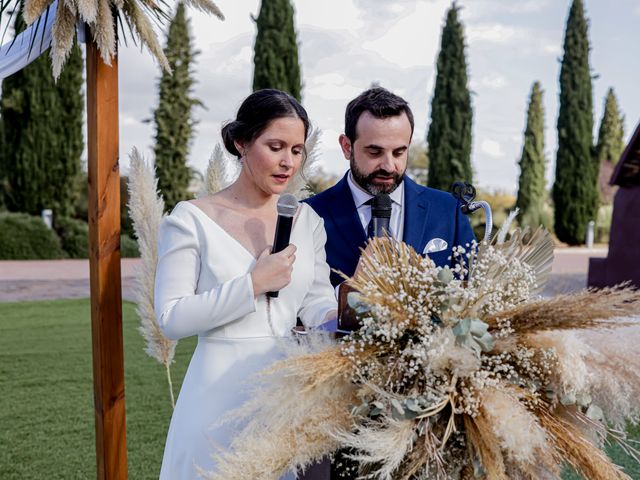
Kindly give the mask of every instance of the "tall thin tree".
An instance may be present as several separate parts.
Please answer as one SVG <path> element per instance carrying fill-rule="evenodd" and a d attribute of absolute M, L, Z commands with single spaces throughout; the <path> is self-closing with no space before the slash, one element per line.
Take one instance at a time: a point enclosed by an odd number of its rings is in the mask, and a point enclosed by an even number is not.
<path fill-rule="evenodd" d="M 298 56 L 298 49 L 297 38 L 294 23 L 294 8 L 289 0 L 262 0 L 260 11 L 256 20 L 257 28 L 257 34 L 254 49 L 254 65 L 253 90 L 268 88 L 275 88 L 289 93 L 300 101 L 301 97 L 301 77 Z"/>
<path fill-rule="evenodd" d="M 78 179 L 82 170 L 81 157 L 84 145 L 83 134 L 83 121 L 84 101 L 82 88 L 83 82 L 83 60 L 80 48 L 75 44 L 57 82 L 53 79 L 49 55 L 44 54 L 28 66 L 3 81 L 0 108 L 2 123 L 0 134 L 0 177 L 5 207 L 10 210 L 38 214 L 45 208 L 53 209 L 54 218 L 69 215 L 73 212 L 75 199 L 79 196 L 80 183 Z M 15 32 L 23 31 L 25 25 L 21 15 L 16 15 Z"/>
<path fill-rule="evenodd" d="M 472 181 L 473 174 L 471 164 L 472 126 L 473 115 L 470 92 L 468 88 L 468 78 L 464 39 L 464 29 L 459 17 L 459 7 L 454 2 L 448 11 L 441 39 L 441 46 L 437 62 L 437 73 L 433 98 L 431 104 L 431 120 L 427 136 L 429 160 L 428 186 L 448 191 L 453 181 Z"/>
<path fill-rule="evenodd" d="M 560 105 L 557 125 L 558 135 L 558 147 L 556 161 L 555 183 L 553 189 L 555 232 L 560 240 L 572 245 L 584 243 L 588 222 L 596 219 L 598 204 L 598 191 L 597 187 L 598 167 L 593 154 L 593 132 L 592 80 L 589 64 L 589 52 L 588 25 L 582 0 L 574 0 L 570 9 L 565 32 L 564 51 L 560 76 Z"/>
<path fill-rule="evenodd" d="M 519 162 L 520 172 L 516 206 L 519 210 L 518 217 L 521 224 L 540 224 L 545 198 L 545 166 L 546 162 L 544 150 L 544 111 L 542 102 L 543 92 L 539 82 L 535 82 L 532 87 L 528 106 L 526 127 L 524 133 L 524 140 L 522 152 Z"/>
<path fill-rule="evenodd" d="M 170 72 L 163 71 L 159 84 L 159 103 L 154 115 L 156 132 L 155 139 L 155 162 L 159 189 L 163 196 L 167 208 L 171 209 L 180 201 L 190 197 L 188 190 L 193 171 L 187 164 L 189 149 L 196 122 L 192 115 L 193 107 L 202 103 L 193 96 L 194 77 L 192 67 L 194 59 L 197 54 L 192 45 L 190 30 L 190 23 L 187 17 L 184 2 L 178 2 L 175 15 L 170 24 L 164 51 L 172 71 Z"/>
<path fill-rule="evenodd" d="M 596 159 L 599 165 L 604 161 L 608 161 L 616 165 L 624 149 L 624 117 L 619 107 L 613 88 L 609 88 L 605 101 L 605 107 L 599 129 L 598 140 L 595 151 Z"/>

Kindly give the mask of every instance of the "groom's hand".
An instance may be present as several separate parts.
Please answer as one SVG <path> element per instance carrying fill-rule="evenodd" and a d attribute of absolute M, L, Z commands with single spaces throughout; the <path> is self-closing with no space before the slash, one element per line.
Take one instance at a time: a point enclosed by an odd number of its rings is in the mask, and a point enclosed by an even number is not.
<path fill-rule="evenodd" d="M 266 248 L 259 256 L 251 273 L 254 295 L 257 296 L 272 291 L 279 291 L 290 283 L 295 258 L 296 246 L 291 244 L 278 253 L 271 254 L 271 247 Z"/>

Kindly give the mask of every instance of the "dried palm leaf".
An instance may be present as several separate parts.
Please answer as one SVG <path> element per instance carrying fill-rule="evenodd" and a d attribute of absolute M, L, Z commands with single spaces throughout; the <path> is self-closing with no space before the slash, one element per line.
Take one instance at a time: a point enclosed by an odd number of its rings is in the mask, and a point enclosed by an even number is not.
<path fill-rule="evenodd" d="M 164 70 L 171 73 L 171 68 L 168 61 L 155 33 L 148 16 L 144 14 L 138 5 L 136 0 L 125 0 L 123 11 L 125 13 L 128 23 L 129 21 L 142 43 L 148 48 L 150 52 L 156 59 Z"/>
<path fill-rule="evenodd" d="M 185 5 L 193 7 L 203 12 L 211 14 L 217 17 L 221 20 L 225 19 L 224 15 L 217 5 L 210 0 L 183 0 Z"/>
<path fill-rule="evenodd" d="M 132 34 L 142 42 L 156 59 L 163 69 L 170 71 L 169 65 L 151 24 L 152 17 L 161 24 L 169 18 L 169 12 L 163 9 L 169 5 L 165 2 L 158 3 L 154 0 L 60 0 L 59 13 L 66 17 L 56 22 L 58 26 L 57 38 L 51 53 L 54 73 L 57 77 L 68 55 L 70 36 L 68 27 L 71 23 L 69 15 L 72 11 L 75 24 L 82 22 L 87 24 L 104 62 L 109 65 L 116 52 L 116 19 L 122 14 Z M 24 4 L 24 18 L 28 25 L 36 21 L 39 17 L 47 12 L 54 0 L 26 0 Z M 223 20 L 224 16 L 218 7 L 210 0 L 185 0 L 185 3 L 206 13 L 211 14 Z M 63 4 L 67 7 L 66 12 L 60 9 Z M 18 4 L 18 0 L 8 0 L 8 2 Z M 0 16 L 5 9 L 6 5 L 0 11 Z"/>

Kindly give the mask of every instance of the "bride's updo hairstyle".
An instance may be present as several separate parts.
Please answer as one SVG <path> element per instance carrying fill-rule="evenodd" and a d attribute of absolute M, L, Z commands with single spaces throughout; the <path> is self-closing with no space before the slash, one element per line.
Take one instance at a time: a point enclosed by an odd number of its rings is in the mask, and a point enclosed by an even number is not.
<path fill-rule="evenodd" d="M 289 94 L 276 89 L 262 89 L 251 94 L 242 103 L 238 111 L 236 119 L 224 125 L 221 132 L 225 148 L 233 155 L 240 159 L 241 155 L 233 142 L 250 144 L 267 128 L 270 122 L 278 118 L 291 117 L 298 118 L 303 122 L 305 133 L 305 142 L 309 131 L 310 125 L 307 113 L 297 100 Z"/>

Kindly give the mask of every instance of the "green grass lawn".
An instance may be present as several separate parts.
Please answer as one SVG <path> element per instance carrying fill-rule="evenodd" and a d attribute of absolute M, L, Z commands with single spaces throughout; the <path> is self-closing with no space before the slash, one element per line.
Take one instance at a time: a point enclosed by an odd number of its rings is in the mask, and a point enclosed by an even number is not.
<path fill-rule="evenodd" d="M 95 479 L 94 427 L 89 300 L 72 301 L 0 303 L 0 480 L 46 479 Z M 164 442 L 171 414 L 171 409 L 164 368 L 144 353 L 142 336 L 137 332 L 138 322 L 132 303 L 125 303 L 123 307 L 129 479 L 158 479 Z M 196 339 L 188 339 L 179 343 L 173 368 L 174 387 L 177 394 Z M 633 479 L 640 479 L 640 466 L 615 447 L 608 450 L 613 458 Z M 632 437 L 640 440 L 640 430 L 634 429 Z M 568 480 L 580 478 L 567 473 L 564 478 Z"/>
<path fill-rule="evenodd" d="M 95 479 L 95 456 L 90 311 L 89 300 L 0 303 L 0 478 L 4 480 L 22 479 Z M 129 479 L 158 479 L 166 434 L 171 414 L 170 396 L 163 367 L 144 353 L 143 339 L 137 331 L 138 321 L 133 304 L 125 303 L 123 307 L 125 362 L 125 386 Z M 172 371 L 176 396 L 195 344 L 195 338 L 179 342 Z"/>

